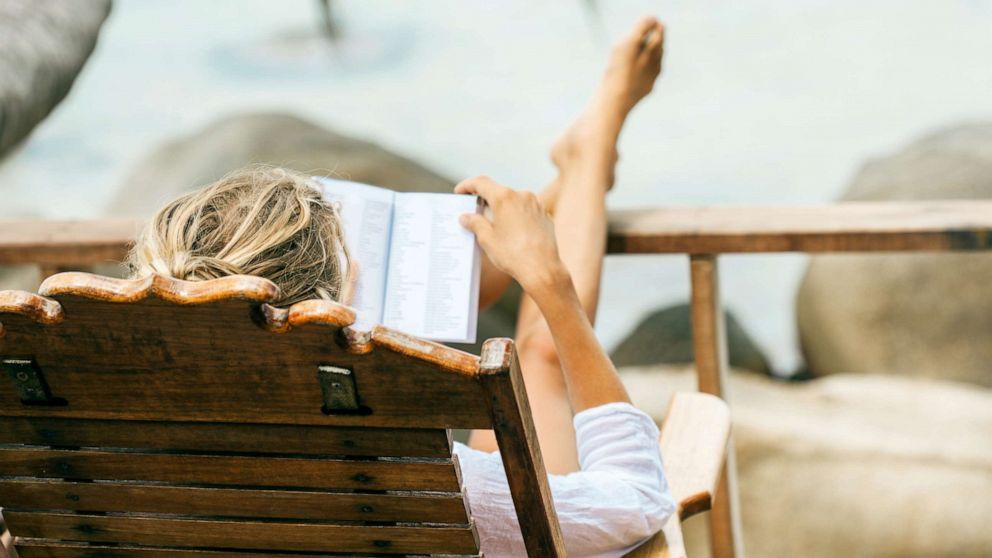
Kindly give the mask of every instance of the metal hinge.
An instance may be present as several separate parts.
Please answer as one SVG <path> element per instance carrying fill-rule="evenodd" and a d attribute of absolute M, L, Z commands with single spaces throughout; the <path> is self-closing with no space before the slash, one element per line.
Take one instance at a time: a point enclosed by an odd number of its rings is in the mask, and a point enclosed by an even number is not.
<path fill-rule="evenodd" d="M 322 410 L 325 414 L 357 412 L 361 410 L 358 399 L 353 372 L 348 369 L 327 365 L 319 365 L 317 375 L 321 387 L 324 404 Z"/>
<path fill-rule="evenodd" d="M 65 405 L 66 401 L 61 398 L 53 397 L 41 371 L 33 360 L 20 358 L 2 358 L 0 362 L 0 368 L 4 369 L 13 382 L 19 398 L 24 405 Z"/>

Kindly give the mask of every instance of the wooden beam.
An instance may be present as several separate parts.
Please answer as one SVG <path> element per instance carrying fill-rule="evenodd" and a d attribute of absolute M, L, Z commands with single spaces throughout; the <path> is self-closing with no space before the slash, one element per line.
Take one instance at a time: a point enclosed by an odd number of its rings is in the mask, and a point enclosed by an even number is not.
<path fill-rule="evenodd" d="M 960 201 L 890 202 L 849 202 L 810 207 L 719 207 L 673 208 L 615 211 L 610 213 L 608 252 L 616 254 L 682 253 L 837 252 L 992 250 L 992 201 L 965 200 Z"/>
<path fill-rule="evenodd" d="M 850 202 L 808 207 L 696 207 L 611 211 L 608 252 L 618 254 L 683 253 L 840 252 L 986 250 L 992 249 L 992 201 L 980 200 L 910 202 Z M 101 219 L 68 221 L 26 220 L 0 221 L 0 265 L 31 264 L 58 266 L 83 266 L 122 260 L 144 221 L 131 219 Z"/>
<path fill-rule="evenodd" d="M 725 327 L 720 299 L 717 257 L 713 255 L 691 255 L 690 260 L 693 345 L 699 390 L 726 400 L 726 391 L 728 370 Z M 739 504 L 737 498 L 735 454 L 732 441 L 730 439 L 719 486 L 713 498 L 710 519 L 710 530 L 714 558 L 744 558 Z"/>
<path fill-rule="evenodd" d="M 54 267 L 85 266 L 101 263 L 120 262 L 125 256 L 129 246 L 139 232 L 142 222 L 131 219 L 103 219 L 84 221 L 52 221 L 42 220 L 0 221 L 0 265 L 31 264 Z"/>

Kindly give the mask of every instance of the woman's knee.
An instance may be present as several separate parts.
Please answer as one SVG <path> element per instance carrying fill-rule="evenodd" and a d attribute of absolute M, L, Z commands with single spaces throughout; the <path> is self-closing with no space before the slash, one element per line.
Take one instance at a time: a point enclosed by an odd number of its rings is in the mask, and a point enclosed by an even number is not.
<path fill-rule="evenodd" d="M 546 324 L 542 323 L 519 333 L 516 340 L 519 355 L 521 359 L 529 361 L 534 360 L 556 367 L 560 366 L 558 352 L 552 335 Z"/>

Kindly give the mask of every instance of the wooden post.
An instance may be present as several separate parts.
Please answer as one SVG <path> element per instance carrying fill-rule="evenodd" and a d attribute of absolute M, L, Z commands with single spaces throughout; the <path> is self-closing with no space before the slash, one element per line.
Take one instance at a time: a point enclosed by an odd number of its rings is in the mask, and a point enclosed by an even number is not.
<path fill-rule="evenodd" d="M 478 378 L 489 399 L 494 433 L 501 453 L 508 482 L 526 549 L 530 558 L 565 558 L 565 546 L 553 501 L 518 359 L 512 340 L 492 337 L 483 344 Z"/>
<path fill-rule="evenodd" d="M 726 391 L 728 367 L 725 326 L 719 292 L 717 256 L 712 254 L 695 254 L 690 256 L 693 345 L 699 390 L 726 399 Z M 713 500 L 710 516 L 710 531 L 713 556 L 717 558 L 743 558 L 744 554 L 739 506 L 737 494 L 735 454 L 732 437 L 728 443 L 727 454 L 720 484 Z"/>

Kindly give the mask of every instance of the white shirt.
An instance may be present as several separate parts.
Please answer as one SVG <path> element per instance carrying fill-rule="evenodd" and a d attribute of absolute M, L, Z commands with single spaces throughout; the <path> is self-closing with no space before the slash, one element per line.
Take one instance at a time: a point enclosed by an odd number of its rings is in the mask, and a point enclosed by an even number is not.
<path fill-rule="evenodd" d="M 549 483 L 564 538 L 567 555 L 573 558 L 608 558 L 621 557 L 658 531 L 675 511 L 675 505 L 666 481 L 660 455 L 657 427 L 649 416 L 626 403 L 610 403 L 578 413 L 574 418 L 580 470 L 566 475 L 549 475 Z M 500 454 L 478 451 L 456 443 L 454 450 L 458 457 L 472 514 L 475 519 L 482 553 L 488 558 L 523 557 L 526 553 Z"/>

